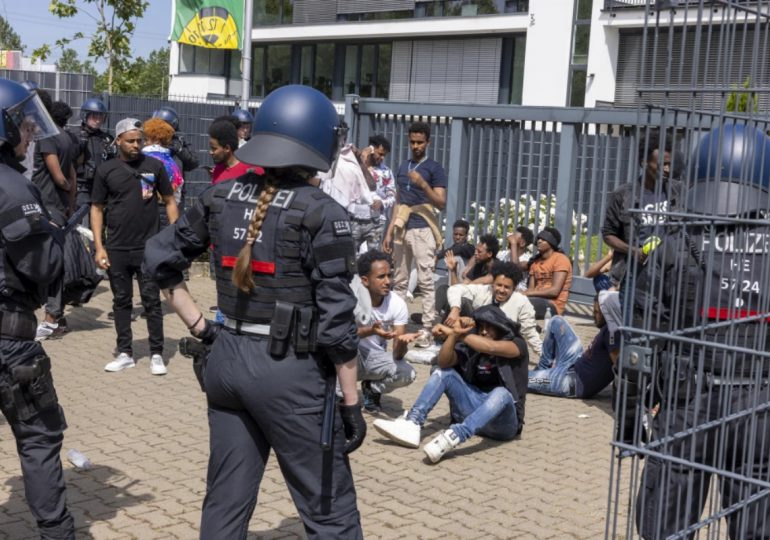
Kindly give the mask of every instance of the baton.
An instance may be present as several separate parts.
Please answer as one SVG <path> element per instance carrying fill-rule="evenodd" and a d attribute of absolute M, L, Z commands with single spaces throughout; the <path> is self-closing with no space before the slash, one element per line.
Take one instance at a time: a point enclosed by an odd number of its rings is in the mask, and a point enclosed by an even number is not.
<path fill-rule="evenodd" d="M 69 233 L 72 229 L 78 225 L 89 211 L 91 205 L 84 204 L 75 211 L 72 215 L 67 221 L 64 227 L 62 228 L 63 234 Z"/>
<path fill-rule="evenodd" d="M 321 430 L 320 446 L 323 451 L 329 451 L 332 447 L 333 431 L 334 417 L 336 405 L 336 376 L 327 377 L 324 402 L 323 416 Z"/>

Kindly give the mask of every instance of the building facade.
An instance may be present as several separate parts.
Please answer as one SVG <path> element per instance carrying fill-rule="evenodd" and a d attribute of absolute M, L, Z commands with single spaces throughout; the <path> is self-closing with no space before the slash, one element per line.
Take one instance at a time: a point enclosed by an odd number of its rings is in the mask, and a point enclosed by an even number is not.
<path fill-rule="evenodd" d="M 346 94 L 402 101 L 487 104 L 517 104 L 533 106 L 635 106 L 638 86 L 659 81 L 664 74 L 640 73 L 642 28 L 656 0 L 254 0 L 252 28 L 252 106 L 277 86 L 293 83 L 312 85 L 340 104 Z M 241 95 L 241 51 L 210 50 L 172 43 L 170 67 L 170 95 L 217 98 Z M 696 18 L 671 0 L 659 16 L 670 19 L 671 40 L 676 46 L 688 40 L 687 28 Z M 707 50 L 705 54 L 675 59 L 680 69 L 689 69 L 694 60 L 701 64 L 693 73 L 708 73 L 710 60 Z M 719 10 L 715 10 L 713 47 L 719 47 Z M 752 28 L 745 28 L 746 38 L 751 38 Z M 650 62 L 660 69 L 667 62 Z M 667 43 L 668 35 L 661 35 L 661 43 Z M 723 97 L 715 94 L 713 106 Z M 666 55 L 665 46 L 658 53 Z"/>

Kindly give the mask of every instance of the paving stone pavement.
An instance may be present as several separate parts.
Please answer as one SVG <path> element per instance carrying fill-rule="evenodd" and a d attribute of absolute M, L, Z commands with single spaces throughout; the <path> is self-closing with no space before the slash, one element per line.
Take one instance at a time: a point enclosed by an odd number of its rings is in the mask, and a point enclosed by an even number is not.
<path fill-rule="evenodd" d="M 205 400 L 194 377 L 189 361 L 176 353 L 177 341 L 188 332 L 175 315 L 167 313 L 164 320 L 169 374 L 163 377 L 150 375 L 146 326 L 142 318 L 133 323 L 137 367 L 120 373 L 105 373 L 102 366 L 114 355 L 115 331 L 108 317 L 112 296 L 104 285 L 87 306 L 68 310 L 69 335 L 43 343 L 52 360 L 57 391 L 69 424 L 62 451 L 69 506 L 74 515 L 79 538 L 196 538 L 205 488 L 208 441 Z M 403 448 L 386 441 L 371 426 L 373 416 L 367 415 L 370 428 L 365 444 L 351 458 L 366 538 L 476 538 L 595 539 L 604 535 L 610 460 L 611 413 L 610 390 L 605 390 L 597 399 L 582 401 L 528 395 L 525 430 L 519 440 L 502 443 L 475 437 L 436 465 L 429 464 L 422 451 Z M 0 418 L 0 538 L 34 538 L 37 532 L 25 501 L 13 436 L 4 420 Z M 249 538 L 304 538 L 303 529 L 273 457 L 260 487 L 258 505 L 249 526 Z M 429 375 L 429 366 L 418 365 L 416 383 L 383 397 L 384 414 L 395 417 L 411 404 Z M 192 277 L 190 287 L 203 310 L 216 303 L 212 282 L 206 277 Z M 423 440 L 448 427 L 448 405 L 442 398 L 423 429 Z M 66 459 L 66 450 L 76 448 L 92 459 L 94 469 L 78 472 Z M 589 319 L 571 319 L 586 344 L 595 332 Z"/>

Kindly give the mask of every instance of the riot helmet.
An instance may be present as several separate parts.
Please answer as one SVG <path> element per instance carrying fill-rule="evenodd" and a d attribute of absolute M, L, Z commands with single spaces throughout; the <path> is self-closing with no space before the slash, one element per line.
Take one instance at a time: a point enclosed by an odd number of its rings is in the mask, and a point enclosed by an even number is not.
<path fill-rule="evenodd" d="M 19 83 L 0 77 L 0 105 L 3 120 L 0 124 L 0 141 L 14 148 L 25 139 L 21 135 L 26 135 L 26 141 L 37 140 L 55 135 L 59 131 L 39 97 L 35 92 L 31 92 Z"/>
<path fill-rule="evenodd" d="M 266 97 L 258 111 L 254 120 L 251 140 L 235 152 L 237 158 L 243 162 L 269 168 L 280 168 L 296 166 L 315 171 L 325 171 L 331 168 L 346 134 L 346 129 L 340 125 L 339 116 L 334 106 L 324 94 L 310 87 L 301 85 L 286 85 L 275 90 Z"/>
<path fill-rule="evenodd" d="M 233 116 L 237 118 L 239 122 L 246 124 L 253 124 L 254 118 L 252 114 L 246 109 L 236 108 L 232 113 Z"/>
<path fill-rule="evenodd" d="M 693 155 L 695 177 L 685 201 L 687 209 L 700 213 L 733 216 L 751 214 L 763 210 L 770 212 L 770 138 L 753 123 L 745 124 L 727 121 L 721 125 L 710 130 L 695 143 Z"/>
<path fill-rule="evenodd" d="M 81 106 L 80 115 L 81 122 L 85 124 L 89 115 L 94 114 L 102 114 L 102 121 L 105 121 L 108 113 L 107 107 L 105 105 L 99 98 L 88 98 Z"/>
<path fill-rule="evenodd" d="M 175 131 L 179 131 L 179 124 L 178 115 L 174 108 L 168 106 L 164 106 L 156 110 L 152 113 L 152 118 L 156 118 L 164 121 L 172 127 Z"/>
<path fill-rule="evenodd" d="M 30 80 L 26 80 L 26 81 L 21 82 L 21 85 L 30 92 L 38 90 L 40 87 L 38 83 L 34 81 Z"/>

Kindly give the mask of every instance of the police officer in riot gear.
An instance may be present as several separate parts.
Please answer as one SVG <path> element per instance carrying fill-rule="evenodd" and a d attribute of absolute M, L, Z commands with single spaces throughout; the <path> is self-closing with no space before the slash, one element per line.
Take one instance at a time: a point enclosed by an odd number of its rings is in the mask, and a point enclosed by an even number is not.
<path fill-rule="evenodd" d="M 345 210 L 308 182 L 319 170 L 330 170 L 344 134 L 334 107 L 323 94 L 307 86 L 291 85 L 277 89 L 266 98 L 255 120 L 255 131 L 251 142 L 236 152 L 241 161 L 266 168 L 263 177 L 252 173 L 214 185 L 202 194 L 197 204 L 176 223 L 149 240 L 145 253 L 145 270 L 156 278 L 172 306 L 195 336 L 212 345 L 203 379 L 208 400 L 211 451 L 200 538 L 244 538 L 271 447 L 275 453 L 309 538 L 338 539 L 363 538 L 348 454 L 362 444 L 366 430 L 356 389 L 357 333 L 353 313 L 357 301 L 349 286 L 354 267 L 354 251 L 351 230 Z M 181 270 L 213 243 L 218 306 L 226 318 L 223 327 L 205 320 L 184 286 Z M 335 371 L 344 397 L 339 408 L 334 409 Z M 320 443 L 326 432 L 331 439 L 323 451 Z M 330 413 L 328 423 L 323 420 L 325 411 Z"/>
<path fill-rule="evenodd" d="M 100 164 L 116 156 L 116 149 L 113 143 L 113 137 L 101 128 L 107 119 L 108 111 L 106 106 L 99 98 L 88 98 L 81 106 L 80 114 L 81 126 L 79 137 L 80 145 L 80 154 L 77 164 L 76 172 L 77 176 L 77 188 L 76 205 L 79 207 L 85 204 L 90 204 L 94 177 L 96 169 Z"/>
<path fill-rule="evenodd" d="M 199 165 L 199 161 L 185 139 L 179 131 L 179 122 L 178 115 L 175 109 L 169 106 L 165 106 L 155 110 L 152 114 L 152 118 L 157 118 L 162 120 L 169 124 L 174 130 L 174 134 L 171 145 L 172 155 L 178 163 L 183 172 L 188 172 L 196 169 Z"/>
<path fill-rule="evenodd" d="M 6 79 L 0 79 L 0 106 L 2 113 L 0 124 L 0 267 L 0 407 L 11 428 L 17 443 L 25 487 L 25 497 L 37 522 L 42 538 L 74 538 L 74 522 L 65 505 L 65 489 L 60 454 L 66 422 L 55 391 L 50 370 L 51 364 L 40 343 L 34 340 L 37 323 L 34 312 L 45 302 L 48 284 L 61 275 L 63 261 L 62 236 L 52 224 L 43 204 L 39 190 L 19 173 L 20 163 L 32 138 L 50 137 L 58 131 L 36 93 L 30 92 L 19 84 Z"/>
<path fill-rule="evenodd" d="M 254 118 L 250 112 L 245 109 L 238 108 L 233 111 L 232 115 L 240 122 L 240 126 L 238 128 L 238 135 L 241 146 L 250 140 L 252 133 Z"/>
<path fill-rule="evenodd" d="M 651 231 L 662 243 L 650 252 L 645 263 L 632 270 L 633 294 L 629 294 L 634 318 L 634 332 L 642 338 L 640 343 L 626 342 L 622 369 L 640 372 L 643 378 L 648 376 L 654 391 L 646 393 L 646 408 L 660 408 L 651 425 L 650 440 L 644 444 L 646 462 L 636 499 L 636 522 L 642 538 L 664 538 L 683 530 L 695 535 L 707 498 L 718 491 L 730 538 L 770 538 L 770 506 L 761 483 L 770 481 L 770 385 L 770 343 L 767 320 L 770 315 L 770 234 L 770 138 L 757 127 L 727 120 L 699 138 L 691 162 L 695 177 L 683 199 L 684 208 Z M 639 426 L 632 447 L 641 447 Z M 708 488 L 712 475 L 717 478 L 716 488 Z"/>

